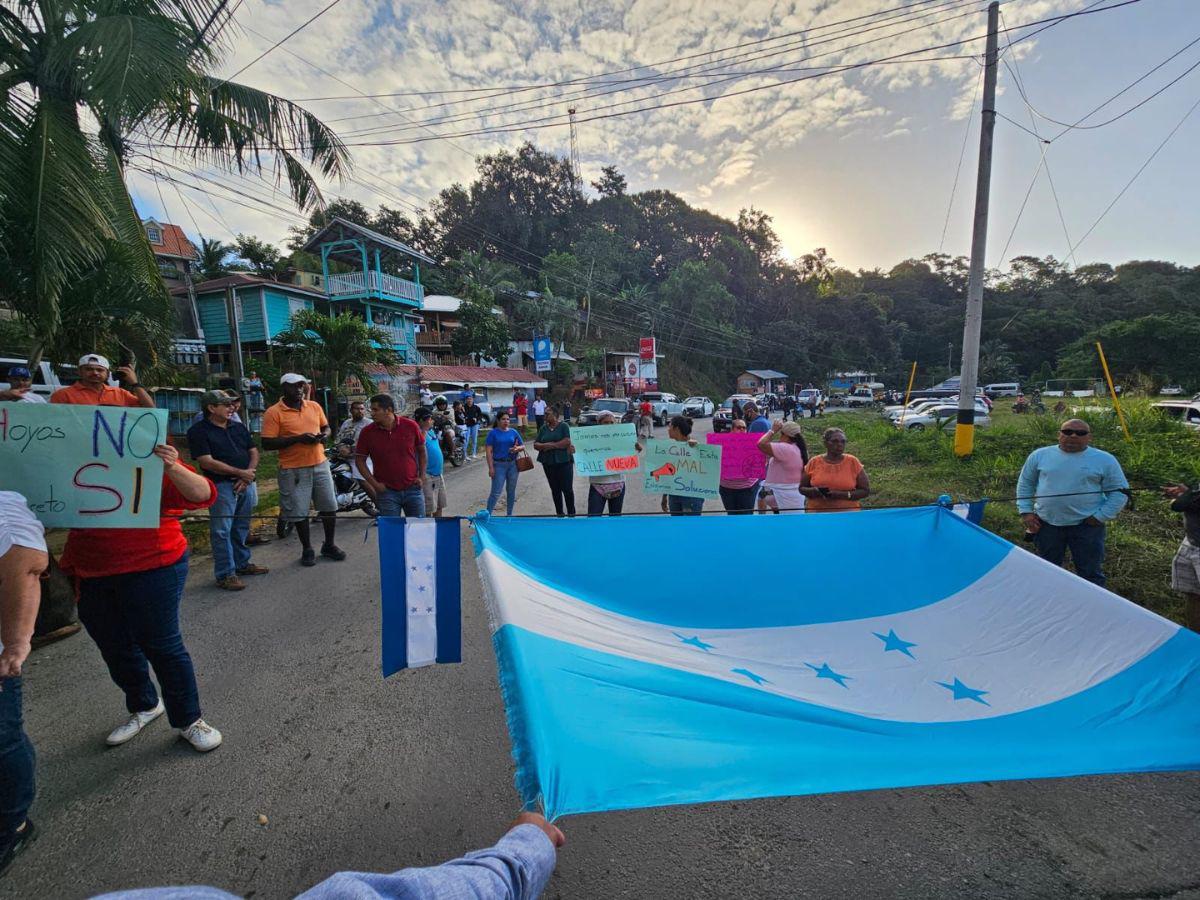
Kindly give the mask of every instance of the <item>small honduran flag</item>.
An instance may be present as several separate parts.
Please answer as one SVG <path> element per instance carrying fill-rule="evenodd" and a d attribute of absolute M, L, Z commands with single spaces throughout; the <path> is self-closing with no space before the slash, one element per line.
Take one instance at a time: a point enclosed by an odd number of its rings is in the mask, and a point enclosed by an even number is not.
<path fill-rule="evenodd" d="M 432 663 L 461 663 L 461 619 L 460 530 L 458 518 L 380 518 L 378 524 L 382 595 L 382 666 L 384 678 L 402 669 L 428 666 Z"/>
<path fill-rule="evenodd" d="M 988 500 L 985 498 L 977 501 L 956 503 L 952 507 L 952 511 L 961 518 L 978 525 L 982 523 L 983 516 Z"/>

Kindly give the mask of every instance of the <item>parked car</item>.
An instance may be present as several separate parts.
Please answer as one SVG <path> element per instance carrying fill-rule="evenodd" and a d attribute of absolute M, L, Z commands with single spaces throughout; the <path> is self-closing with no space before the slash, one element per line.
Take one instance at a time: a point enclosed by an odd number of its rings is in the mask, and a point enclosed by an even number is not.
<path fill-rule="evenodd" d="M 807 388 L 797 392 L 795 399 L 798 407 L 805 410 L 810 409 L 814 399 L 817 407 L 826 402 L 826 397 L 820 389 L 814 388 Z"/>
<path fill-rule="evenodd" d="M 578 415 L 576 424 L 580 426 L 588 426 L 597 424 L 601 416 L 606 413 L 612 413 L 619 423 L 636 423 L 636 408 L 628 399 L 620 398 L 601 397 L 595 399 L 584 409 Z"/>
<path fill-rule="evenodd" d="M 661 392 L 644 392 L 637 398 L 636 403 L 649 402 L 653 410 L 652 415 L 656 423 L 661 426 L 667 425 L 672 417 L 683 414 L 683 405 L 673 393 Z"/>
<path fill-rule="evenodd" d="M 1174 384 L 1176 385 L 1165 385 L 1158 393 L 1163 396 L 1183 396 L 1184 391 L 1181 385 Z"/>
<path fill-rule="evenodd" d="M 899 406 L 885 408 L 883 415 L 894 422 L 899 420 L 903 414 L 906 420 L 912 416 L 938 406 L 947 405 L 952 402 L 957 402 L 957 397 L 932 400 L 912 400 L 907 407 Z"/>
<path fill-rule="evenodd" d="M 957 403 L 934 406 L 920 413 L 905 417 L 903 424 L 897 419 L 894 426 L 908 431 L 922 431 L 928 428 L 942 428 L 946 430 L 953 430 L 957 420 Z M 990 425 L 990 416 L 988 408 L 981 401 L 977 400 L 975 406 L 975 419 L 974 424 L 979 427 L 986 427 Z"/>
<path fill-rule="evenodd" d="M 983 389 L 984 395 L 993 399 L 1000 397 L 1017 397 L 1021 392 L 1019 383 L 1012 383 L 994 383 L 985 385 Z"/>
<path fill-rule="evenodd" d="M 849 407 L 858 407 L 871 406 L 876 404 L 877 400 L 874 389 L 869 386 L 857 386 L 842 397 L 842 405 Z"/>
<path fill-rule="evenodd" d="M 1189 428 L 1200 431 L 1200 394 L 1198 394 L 1190 401 L 1180 400 L 1164 401 L 1151 404 L 1152 408 L 1158 409 L 1168 416 L 1180 421 Z"/>
<path fill-rule="evenodd" d="M 728 398 L 713 412 L 713 432 L 720 433 L 731 431 L 732 427 L 732 406 L 735 401 L 740 406 L 749 401 L 756 399 L 748 394 L 736 394 Z"/>
<path fill-rule="evenodd" d="M 700 418 L 712 416 L 715 410 L 715 406 L 712 400 L 707 397 L 689 397 L 683 403 L 683 414 L 689 416 Z"/>

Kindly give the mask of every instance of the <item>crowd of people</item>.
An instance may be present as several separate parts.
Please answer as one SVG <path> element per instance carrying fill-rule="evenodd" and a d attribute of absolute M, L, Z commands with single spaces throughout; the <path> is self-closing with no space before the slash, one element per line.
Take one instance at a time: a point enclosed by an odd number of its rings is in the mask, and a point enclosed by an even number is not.
<path fill-rule="evenodd" d="M 239 414 L 239 403 L 253 395 L 252 407 L 262 402 L 261 382 L 252 381 L 240 392 L 213 390 L 203 393 L 201 414 L 186 433 L 191 466 L 167 443 L 153 449 L 164 470 L 157 528 L 71 529 L 59 565 L 77 584 L 79 618 L 125 700 L 126 716 L 103 740 L 109 747 L 127 744 L 163 715 L 181 738 L 201 753 L 216 749 L 224 738 L 203 716 L 195 670 L 180 629 L 179 608 L 189 564 L 189 548 L 179 521 L 184 510 L 208 510 L 215 584 L 225 590 L 244 591 L 247 578 L 268 575 L 268 569 L 252 561 L 249 524 L 257 506 L 257 471 L 263 452 L 277 453 L 280 517 L 291 523 L 299 541 L 301 566 L 344 561 L 348 555 L 336 545 L 337 503 L 325 447 L 333 433 L 322 406 L 310 399 L 310 380 L 295 372 L 280 378 L 280 400 L 262 410 L 261 452 Z M 1106 530 L 1129 501 L 1129 484 L 1115 456 L 1092 446 L 1088 422 L 1069 418 L 1058 429 L 1057 443 L 1029 453 L 1017 482 L 1017 506 L 1028 540 L 1043 559 L 1061 566 L 1069 554 L 1077 574 L 1103 588 Z M 444 396 L 422 395 L 422 404 L 407 416 L 385 392 L 353 403 L 335 438 L 384 516 L 441 516 L 447 507 L 442 437 L 447 426 L 463 425 L 473 459 L 485 418 L 468 386 L 452 403 Z M 34 798 L 34 750 L 23 729 L 21 680 L 40 597 L 40 577 L 49 563 L 44 531 L 21 494 L 0 490 L 0 871 L 35 832 L 27 813 Z M 720 506 L 730 515 L 855 512 L 872 490 L 863 462 L 847 451 L 846 433 L 837 427 L 822 430 L 823 453 L 811 453 L 801 424 L 785 416 L 774 420 L 753 401 L 742 403 L 731 430 L 757 436 L 755 447 L 766 460 L 765 477 L 721 479 Z M 514 403 L 516 417 L 502 409 L 482 442 L 491 486 L 485 506 L 492 514 L 504 494 L 508 516 L 516 514 L 518 477 L 536 465 L 525 444 L 527 428 L 558 517 L 576 516 L 570 413 L 539 396 Z M 90 353 L 79 360 L 79 381 L 52 394 L 50 403 L 146 408 L 156 405 L 130 364 L 113 368 L 103 356 Z M 1200 631 L 1200 487 L 1173 483 L 1162 490 L 1183 517 L 1185 533 L 1172 565 L 1172 587 L 1185 596 L 1187 625 Z M 588 477 L 587 516 L 621 516 L 627 491 L 626 475 L 616 471 Z M 435 884 L 442 877 L 501 883 L 505 876 L 492 864 L 470 867 L 459 859 L 452 874 L 417 869 L 387 877 L 405 885 Z M 8 371 L 10 388 L 0 394 L 1 402 L 36 402 L 20 366 Z M 705 506 L 702 498 L 664 494 L 660 509 L 673 515 L 698 515 Z M 545 838 L 550 838 L 549 866 L 562 835 L 545 821 L 528 820 L 544 837 L 525 831 L 546 862 Z M 679 415 L 670 420 L 666 439 L 695 445 L 692 419 Z M 640 420 L 651 413 L 638 410 L 638 453 L 655 434 Z M 324 535 L 319 550 L 311 543 L 310 514 L 315 509 Z M 335 896 L 337 876 L 316 889 L 314 896 Z M 476 859 L 493 859 L 520 828 Z M 606 412 L 599 424 L 617 424 L 615 415 Z"/>

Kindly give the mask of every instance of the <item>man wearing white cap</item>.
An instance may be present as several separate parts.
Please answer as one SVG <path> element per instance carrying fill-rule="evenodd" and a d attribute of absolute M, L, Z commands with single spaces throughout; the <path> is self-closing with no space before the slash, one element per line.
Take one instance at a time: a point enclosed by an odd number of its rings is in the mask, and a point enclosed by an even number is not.
<path fill-rule="evenodd" d="M 331 430 L 323 410 L 316 402 L 306 399 L 307 378 L 295 373 L 287 373 L 281 377 L 281 400 L 264 411 L 261 433 L 263 449 L 279 451 L 278 482 L 281 518 L 294 523 L 297 535 L 302 545 L 301 565 L 310 566 L 316 565 L 316 555 L 311 545 L 308 515 L 312 504 L 321 515 L 324 534 L 321 556 L 338 561 L 345 560 L 346 554 L 334 544 L 337 503 L 333 480 L 324 451 L 324 443 Z"/>
<path fill-rule="evenodd" d="M 132 364 L 119 367 L 114 371 L 122 387 L 113 387 L 108 384 L 110 366 L 108 360 L 99 354 L 91 353 L 80 358 L 78 366 L 80 378 L 78 382 L 55 391 L 51 397 L 51 402 L 80 405 L 92 405 L 155 408 L 154 400 L 139 383 Z"/>

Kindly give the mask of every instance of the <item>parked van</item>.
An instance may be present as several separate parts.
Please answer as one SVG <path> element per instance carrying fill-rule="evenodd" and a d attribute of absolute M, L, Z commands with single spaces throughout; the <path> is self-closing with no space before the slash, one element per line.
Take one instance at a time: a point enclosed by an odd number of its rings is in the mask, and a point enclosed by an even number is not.
<path fill-rule="evenodd" d="M 1000 397 L 1015 397 L 1021 392 L 1019 383 L 994 383 L 983 386 L 985 395 L 993 399 Z"/>
<path fill-rule="evenodd" d="M 78 374 L 74 366 L 62 366 L 58 369 L 63 373 L 61 377 L 47 361 L 41 361 L 33 374 L 32 391 L 48 400 L 53 392 L 78 380 Z M 10 385 L 7 375 L 9 369 L 16 366 L 27 367 L 27 360 L 20 358 L 0 357 L 0 389 L 8 389 Z"/>

